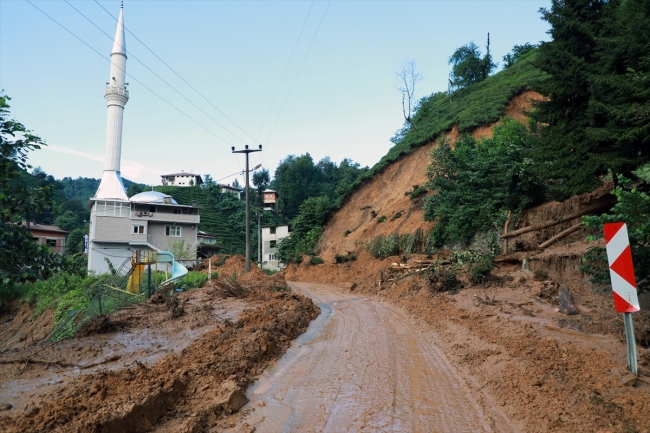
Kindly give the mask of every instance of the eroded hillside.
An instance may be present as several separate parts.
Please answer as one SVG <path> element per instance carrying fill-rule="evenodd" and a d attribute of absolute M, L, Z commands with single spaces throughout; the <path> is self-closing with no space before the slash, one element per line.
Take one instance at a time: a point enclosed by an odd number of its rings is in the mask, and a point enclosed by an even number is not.
<path fill-rule="evenodd" d="M 426 181 L 426 173 L 431 151 L 435 145 L 435 141 L 431 141 L 391 164 L 384 170 L 365 182 L 351 194 L 345 203 L 330 219 L 324 228 L 323 239 L 320 245 L 322 258 L 330 262 L 336 254 L 359 252 L 367 241 L 378 235 L 386 235 L 396 231 L 401 234 L 413 232 L 419 228 L 428 233 L 433 224 L 423 220 L 423 196 L 413 201 L 406 193 L 413 190 L 415 185 L 422 186 Z M 527 122 L 526 113 L 532 109 L 533 101 L 541 100 L 542 96 L 532 91 L 525 91 L 510 100 L 505 109 L 505 115 L 522 122 Z M 479 127 L 469 133 L 476 138 L 491 137 L 493 124 L 487 126 Z M 447 135 L 453 142 L 460 136 L 458 130 L 455 126 Z M 378 222 L 382 215 L 386 217 L 384 222 Z"/>

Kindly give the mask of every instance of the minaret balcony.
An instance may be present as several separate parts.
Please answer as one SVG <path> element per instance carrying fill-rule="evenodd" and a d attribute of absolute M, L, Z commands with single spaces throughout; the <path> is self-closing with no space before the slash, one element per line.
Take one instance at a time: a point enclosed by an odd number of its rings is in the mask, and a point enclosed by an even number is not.
<path fill-rule="evenodd" d="M 129 92 L 125 87 L 111 86 L 106 87 L 104 97 L 107 102 L 116 102 L 123 106 L 125 105 L 129 98 Z"/>

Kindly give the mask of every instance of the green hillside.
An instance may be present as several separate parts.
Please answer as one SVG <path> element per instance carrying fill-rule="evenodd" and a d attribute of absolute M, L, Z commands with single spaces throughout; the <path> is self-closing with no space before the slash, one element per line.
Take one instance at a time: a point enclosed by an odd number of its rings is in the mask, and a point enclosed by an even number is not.
<path fill-rule="evenodd" d="M 460 133 L 468 132 L 477 127 L 490 124 L 497 121 L 504 115 L 506 106 L 510 99 L 525 90 L 533 87 L 535 83 L 544 78 L 545 74 L 532 64 L 538 52 L 533 51 L 523 57 L 512 66 L 475 84 L 457 90 L 450 94 L 446 92 L 437 92 L 421 99 L 417 111 L 412 118 L 416 128 L 408 130 L 386 155 L 355 183 L 355 187 L 383 170 L 391 163 L 406 155 L 410 154 L 414 148 L 425 144 L 435 139 L 441 134 L 451 130 L 455 124 Z"/>

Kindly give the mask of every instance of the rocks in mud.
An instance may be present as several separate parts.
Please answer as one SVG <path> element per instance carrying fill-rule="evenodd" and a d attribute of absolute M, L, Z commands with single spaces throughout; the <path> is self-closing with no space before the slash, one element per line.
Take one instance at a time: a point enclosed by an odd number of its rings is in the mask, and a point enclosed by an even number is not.
<path fill-rule="evenodd" d="M 223 406 L 225 413 L 230 414 L 236 412 L 249 401 L 240 387 L 232 380 L 227 380 L 221 384 L 219 396 L 217 403 Z"/>
<path fill-rule="evenodd" d="M 570 292 L 568 288 L 563 287 L 559 289 L 558 296 L 560 304 L 559 308 L 559 312 L 568 315 L 575 315 L 579 314 L 579 312 L 573 303 L 573 299 Z"/>

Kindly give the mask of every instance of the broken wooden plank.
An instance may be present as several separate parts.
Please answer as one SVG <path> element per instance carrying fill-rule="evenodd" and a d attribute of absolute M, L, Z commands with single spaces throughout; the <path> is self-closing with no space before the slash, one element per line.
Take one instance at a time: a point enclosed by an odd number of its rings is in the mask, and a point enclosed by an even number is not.
<path fill-rule="evenodd" d="M 582 220 L 581 222 L 561 232 L 555 236 L 549 239 L 538 246 L 539 249 L 543 249 L 551 245 L 565 237 L 579 230 L 583 227 Z"/>
<path fill-rule="evenodd" d="M 555 220 L 548 221 L 516 230 L 509 233 L 505 233 L 499 237 L 504 239 L 518 236 L 525 233 L 538 230 L 560 224 L 564 222 L 567 222 L 592 212 L 610 207 L 613 204 L 609 202 L 600 203 L 587 207 L 582 210 L 575 212 L 574 213 Z"/>

